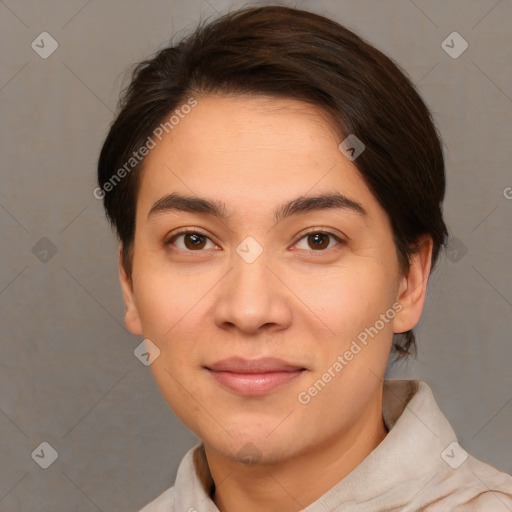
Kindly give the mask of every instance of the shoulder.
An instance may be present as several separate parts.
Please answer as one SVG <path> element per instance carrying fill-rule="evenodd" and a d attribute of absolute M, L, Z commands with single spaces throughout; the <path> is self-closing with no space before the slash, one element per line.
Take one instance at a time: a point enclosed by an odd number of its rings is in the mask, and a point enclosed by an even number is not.
<path fill-rule="evenodd" d="M 469 455 L 466 461 L 456 469 L 447 469 L 439 480 L 439 490 L 444 490 L 443 496 L 438 497 L 435 501 L 425 508 L 425 512 L 512 512 L 512 476 L 505 473 Z"/>
<path fill-rule="evenodd" d="M 165 491 L 161 494 L 155 499 L 142 508 L 139 512 L 174 512 L 174 486 Z"/>

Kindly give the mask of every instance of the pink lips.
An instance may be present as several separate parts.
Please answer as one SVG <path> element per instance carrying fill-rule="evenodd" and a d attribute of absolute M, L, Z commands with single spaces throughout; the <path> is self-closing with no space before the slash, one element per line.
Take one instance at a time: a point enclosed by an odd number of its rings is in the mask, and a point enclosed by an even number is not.
<path fill-rule="evenodd" d="M 214 378 L 220 383 L 231 390 L 244 395 L 263 395 L 291 381 L 301 375 L 305 368 L 288 363 L 280 359 L 274 358 L 263 358 L 252 360 L 247 360 L 237 357 L 233 357 L 210 365 L 206 367 Z"/>

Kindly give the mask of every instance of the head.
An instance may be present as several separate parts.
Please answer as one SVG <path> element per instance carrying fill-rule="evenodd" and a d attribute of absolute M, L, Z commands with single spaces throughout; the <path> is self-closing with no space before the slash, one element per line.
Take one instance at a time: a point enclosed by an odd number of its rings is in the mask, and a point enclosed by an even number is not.
<path fill-rule="evenodd" d="M 118 235 L 120 276 L 126 308 L 125 322 L 132 332 L 154 342 L 161 354 L 150 366 L 163 395 L 183 422 L 217 451 L 235 454 L 250 441 L 271 461 L 288 456 L 350 428 L 376 396 L 391 350 L 401 357 L 414 352 L 414 330 L 423 309 L 428 279 L 447 236 L 441 208 L 446 187 L 441 143 L 429 111 L 405 73 L 386 56 L 346 28 L 317 14 L 284 7 L 264 7 L 241 10 L 199 27 L 190 36 L 137 65 L 99 156 L 97 197 L 102 198 L 105 210 Z M 216 381 L 208 367 L 233 355 L 244 358 L 276 357 L 301 368 L 300 375 L 272 391 L 253 395 L 236 393 Z M 294 413 L 279 429 L 272 429 L 289 414 L 293 403 Z"/>

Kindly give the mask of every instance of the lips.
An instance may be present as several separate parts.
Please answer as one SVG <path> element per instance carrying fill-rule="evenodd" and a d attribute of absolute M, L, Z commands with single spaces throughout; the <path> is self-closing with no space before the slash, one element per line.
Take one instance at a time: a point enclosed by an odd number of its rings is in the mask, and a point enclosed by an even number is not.
<path fill-rule="evenodd" d="M 253 360 L 247 360 L 242 358 L 234 357 L 211 364 L 205 367 L 216 381 L 226 388 L 239 394 L 256 396 L 266 394 L 294 380 L 302 375 L 306 368 L 277 358 L 261 358 Z"/>

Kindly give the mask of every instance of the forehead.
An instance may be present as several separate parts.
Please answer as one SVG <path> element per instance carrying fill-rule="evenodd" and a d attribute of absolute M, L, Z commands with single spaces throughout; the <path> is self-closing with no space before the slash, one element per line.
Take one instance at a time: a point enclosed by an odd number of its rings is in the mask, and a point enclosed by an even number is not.
<path fill-rule="evenodd" d="M 181 118 L 157 143 L 144 160 L 139 197 L 139 206 L 147 213 L 156 199 L 173 190 L 191 195 L 221 198 L 228 206 L 228 215 L 232 210 L 270 207 L 288 198 L 328 191 L 338 191 L 363 203 L 371 216 L 371 208 L 379 208 L 354 163 L 343 155 L 338 147 L 342 139 L 328 115 L 320 108 L 298 100 L 242 95 L 208 95 L 197 97 L 197 105 Z"/>
<path fill-rule="evenodd" d="M 177 143 L 185 139 L 199 151 L 219 152 L 229 146 L 239 150 L 264 149 L 268 151 L 281 151 L 286 150 L 288 154 L 302 155 L 318 148 L 318 144 L 321 139 L 327 143 L 339 138 L 333 121 L 325 111 L 316 106 L 295 99 L 269 97 L 261 95 L 205 95 L 197 98 L 197 105 L 174 126 L 165 137 L 169 143 L 173 141 Z"/>

